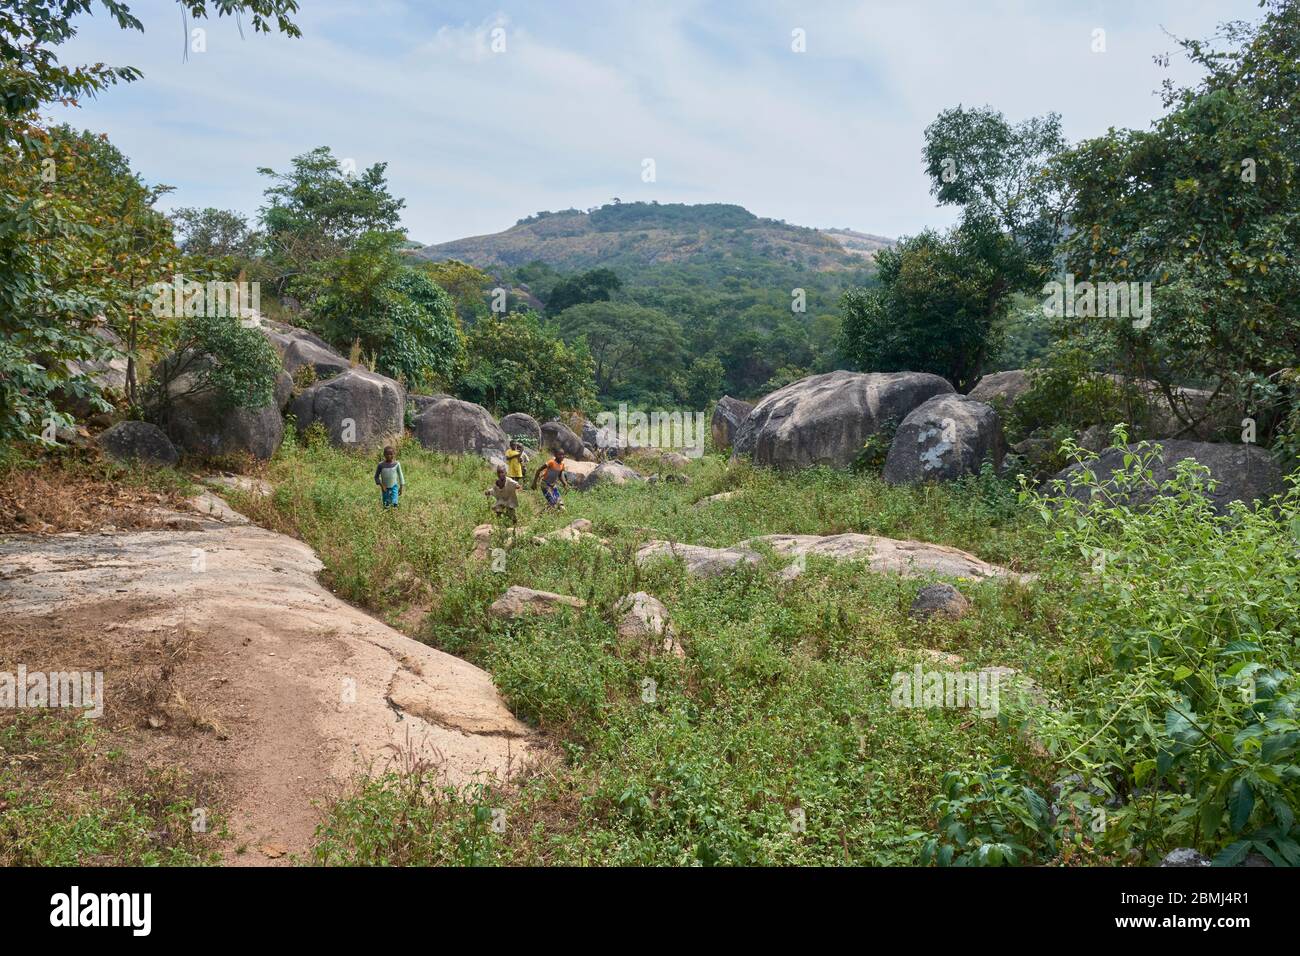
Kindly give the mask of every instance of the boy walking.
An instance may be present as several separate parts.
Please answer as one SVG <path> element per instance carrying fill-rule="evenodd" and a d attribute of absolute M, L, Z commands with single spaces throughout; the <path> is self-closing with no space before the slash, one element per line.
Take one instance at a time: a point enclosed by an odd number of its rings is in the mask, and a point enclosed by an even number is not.
<path fill-rule="evenodd" d="M 516 440 L 511 440 L 505 456 L 507 476 L 519 483 L 521 487 L 524 476 L 523 461 L 523 453 L 520 443 Z"/>
<path fill-rule="evenodd" d="M 559 509 L 564 509 L 560 493 L 560 487 L 569 488 L 564 463 L 565 456 L 563 451 L 556 450 L 554 457 L 538 468 L 534 475 L 531 487 L 536 488 L 541 478 L 543 495 L 549 507 Z"/>
<path fill-rule="evenodd" d="M 381 487 L 382 499 L 383 508 L 398 507 L 400 495 L 404 490 L 405 486 L 404 474 L 400 462 L 395 459 L 395 450 L 393 446 L 385 446 L 384 451 L 384 458 L 377 466 L 374 477 L 375 483 Z"/>
<path fill-rule="evenodd" d="M 498 466 L 496 482 L 486 490 L 485 495 L 493 499 L 492 510 L 494 514 L 508 517 L 512 526 L 516 523 L 518 503 L 517 492 L 521 488 L 521 484 L 507 475 L 506 468 Z"/>

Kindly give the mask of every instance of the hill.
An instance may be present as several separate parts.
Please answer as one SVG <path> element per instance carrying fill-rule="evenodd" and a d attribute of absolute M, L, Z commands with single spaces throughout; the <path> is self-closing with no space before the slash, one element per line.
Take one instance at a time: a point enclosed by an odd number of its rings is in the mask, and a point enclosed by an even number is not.
<path fill-rule="evenodd" d="M 638 202 L 608 204 L 586 212 L 575 209 L 539 213 L 520 220 L 504 232 L 426 246 L 416 254 L 431 260 L 458 259 L 488 271 L 501 271 L 539 260 L 560 271 L 575 271 L 600 266 L 611 267 L 634 283 L 638 275 L 657 266 L 708 263 L 729 272 L 757 274 L 795 269 L 819 272 L 859 272 L 870 267 L 874 250 L 890 244 L 891 240 L 849 230 L 817 230 L 757 216 L 740 206 L 727 204 L 663 204 Z"/>

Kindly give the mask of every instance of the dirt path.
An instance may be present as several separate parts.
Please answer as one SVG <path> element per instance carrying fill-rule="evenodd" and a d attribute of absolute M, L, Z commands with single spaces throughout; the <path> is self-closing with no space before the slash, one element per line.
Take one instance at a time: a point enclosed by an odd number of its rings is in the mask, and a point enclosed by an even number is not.
<path fill-rule="evenodd" d="M 450 782 L 463 783 L 482 773 L 505 777 L 539 754 L 529 729 L 508 712 L 485 671 L 415 641 L 335 598 L 315 580 L 322 563 L 299 541 L 243 523 L 241 516 L 225 511 L 222 519 L 188 517 L 189 531 L 0 536 L 0 646 L 6 659 L 24 661 L 30 670 L 69 667 L 104 670 L 107 720 L 130 726 L 150 760 L 208 774 L 221 781 L 232 837 L 224 853 L 229 864 L 282 864 L 307 857 L 321 801 L 347 785 L 359 771 L 379 771 L 392 762 L 419 758 L 443 767 Z M 152 675 L 142 689 L 140 674 Z"/>

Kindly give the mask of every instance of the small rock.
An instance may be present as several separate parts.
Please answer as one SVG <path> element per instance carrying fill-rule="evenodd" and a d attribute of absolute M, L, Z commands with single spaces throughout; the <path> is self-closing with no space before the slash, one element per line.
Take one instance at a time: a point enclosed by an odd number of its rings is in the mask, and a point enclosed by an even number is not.
<path fill-rule="evenodd" d="M 1188 867 L 1211 867 L 1211 860 L 1192 848 L 1178 848 L 1169 852 L 1158 866 L 1179 868 Z"/>
<path fill-rule="evenodd" d="M 505 618 L 515 618 L 526 614 L 551 613 L 562 607 L 583 608 L 587 605 L 584 600 L 574 597 L 513 585 L 499 598 L 491 606 L 489 610 L 492 615 Z"/>
<path fill-rule="evenodd" d="M 952 585 L 945 583 L 936 583 L 921 588 L 911 606 L 910 613 L 913 618 L 926 619 L 938 615 L 951 620 L 958 620 L 964 616 L 971 606 L 971 602 Z"/>
<path fill-rule="evenodd" d="M 623 614 L 617 626 L 619 638 L 645 643 L 652 649 L 680 658 L 685 656 L 684 650 L 676 640 L 665 606 L 658 599 L 644 591 L 626 595 L 616 604 L 616 612 Z"/>

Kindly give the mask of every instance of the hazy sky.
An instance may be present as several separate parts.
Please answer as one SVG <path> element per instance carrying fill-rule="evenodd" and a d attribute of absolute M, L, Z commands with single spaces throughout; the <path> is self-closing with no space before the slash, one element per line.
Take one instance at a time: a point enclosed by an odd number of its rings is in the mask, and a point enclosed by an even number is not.
<path fill-rule="evenodd" d="M 1169 35 L 1207 37 L 1221 19 L 1258 17 L 1255 0 L 923 0 L 793 3 L 701 3 L 678 0 L 526 3 L 301 0 L 298 40 L 243 31 L 231 20 L 189 22 L 206 30 L 206 52 L 189 52 L 180 9 L 170 0 L 130 2 L 146 32 L 120 32 L 102 12 L 78 19 L 81 34 L 60 53 L 65 61 L 139 66 L 145 77 L 57 115 L 79 126 L 108 133 L 148 181 L 177 186 L 168 205 L 217 206 L 255 214 L 265 184 L 256 167 L 287 168 L 290 157 L 322 144 L 361 167 L 386 160 L 392 191 L 408 200 L 403 221 L 412 238 L 428 243 L 496 231 L 537 210 L 595 206 L 611 199 L 739 203 L 756 213 L 802 225 L 851 228 L 892 237 L 952 221 L 952 212 L 936 208 L 920 166 L 921 131 L 946 106 L 991 104 L 1015 120 L 1057 110 L 1072 141 L 1120 126 L 1145 126 L 1161 111 L 1155 92 L 1165 74 L 1184 81 L 1194 76 Z M 656 182 L 642 182 L 643 159 L 655 162 Z M 1153 64 L 1153 54 L 1176 54 L 1168 71 Z M 792 51 L 794 30 L 804 30 L 806 53 Z M 1104 30 L 1105 52 L 1092 52 L 1096 29 Z"/>

